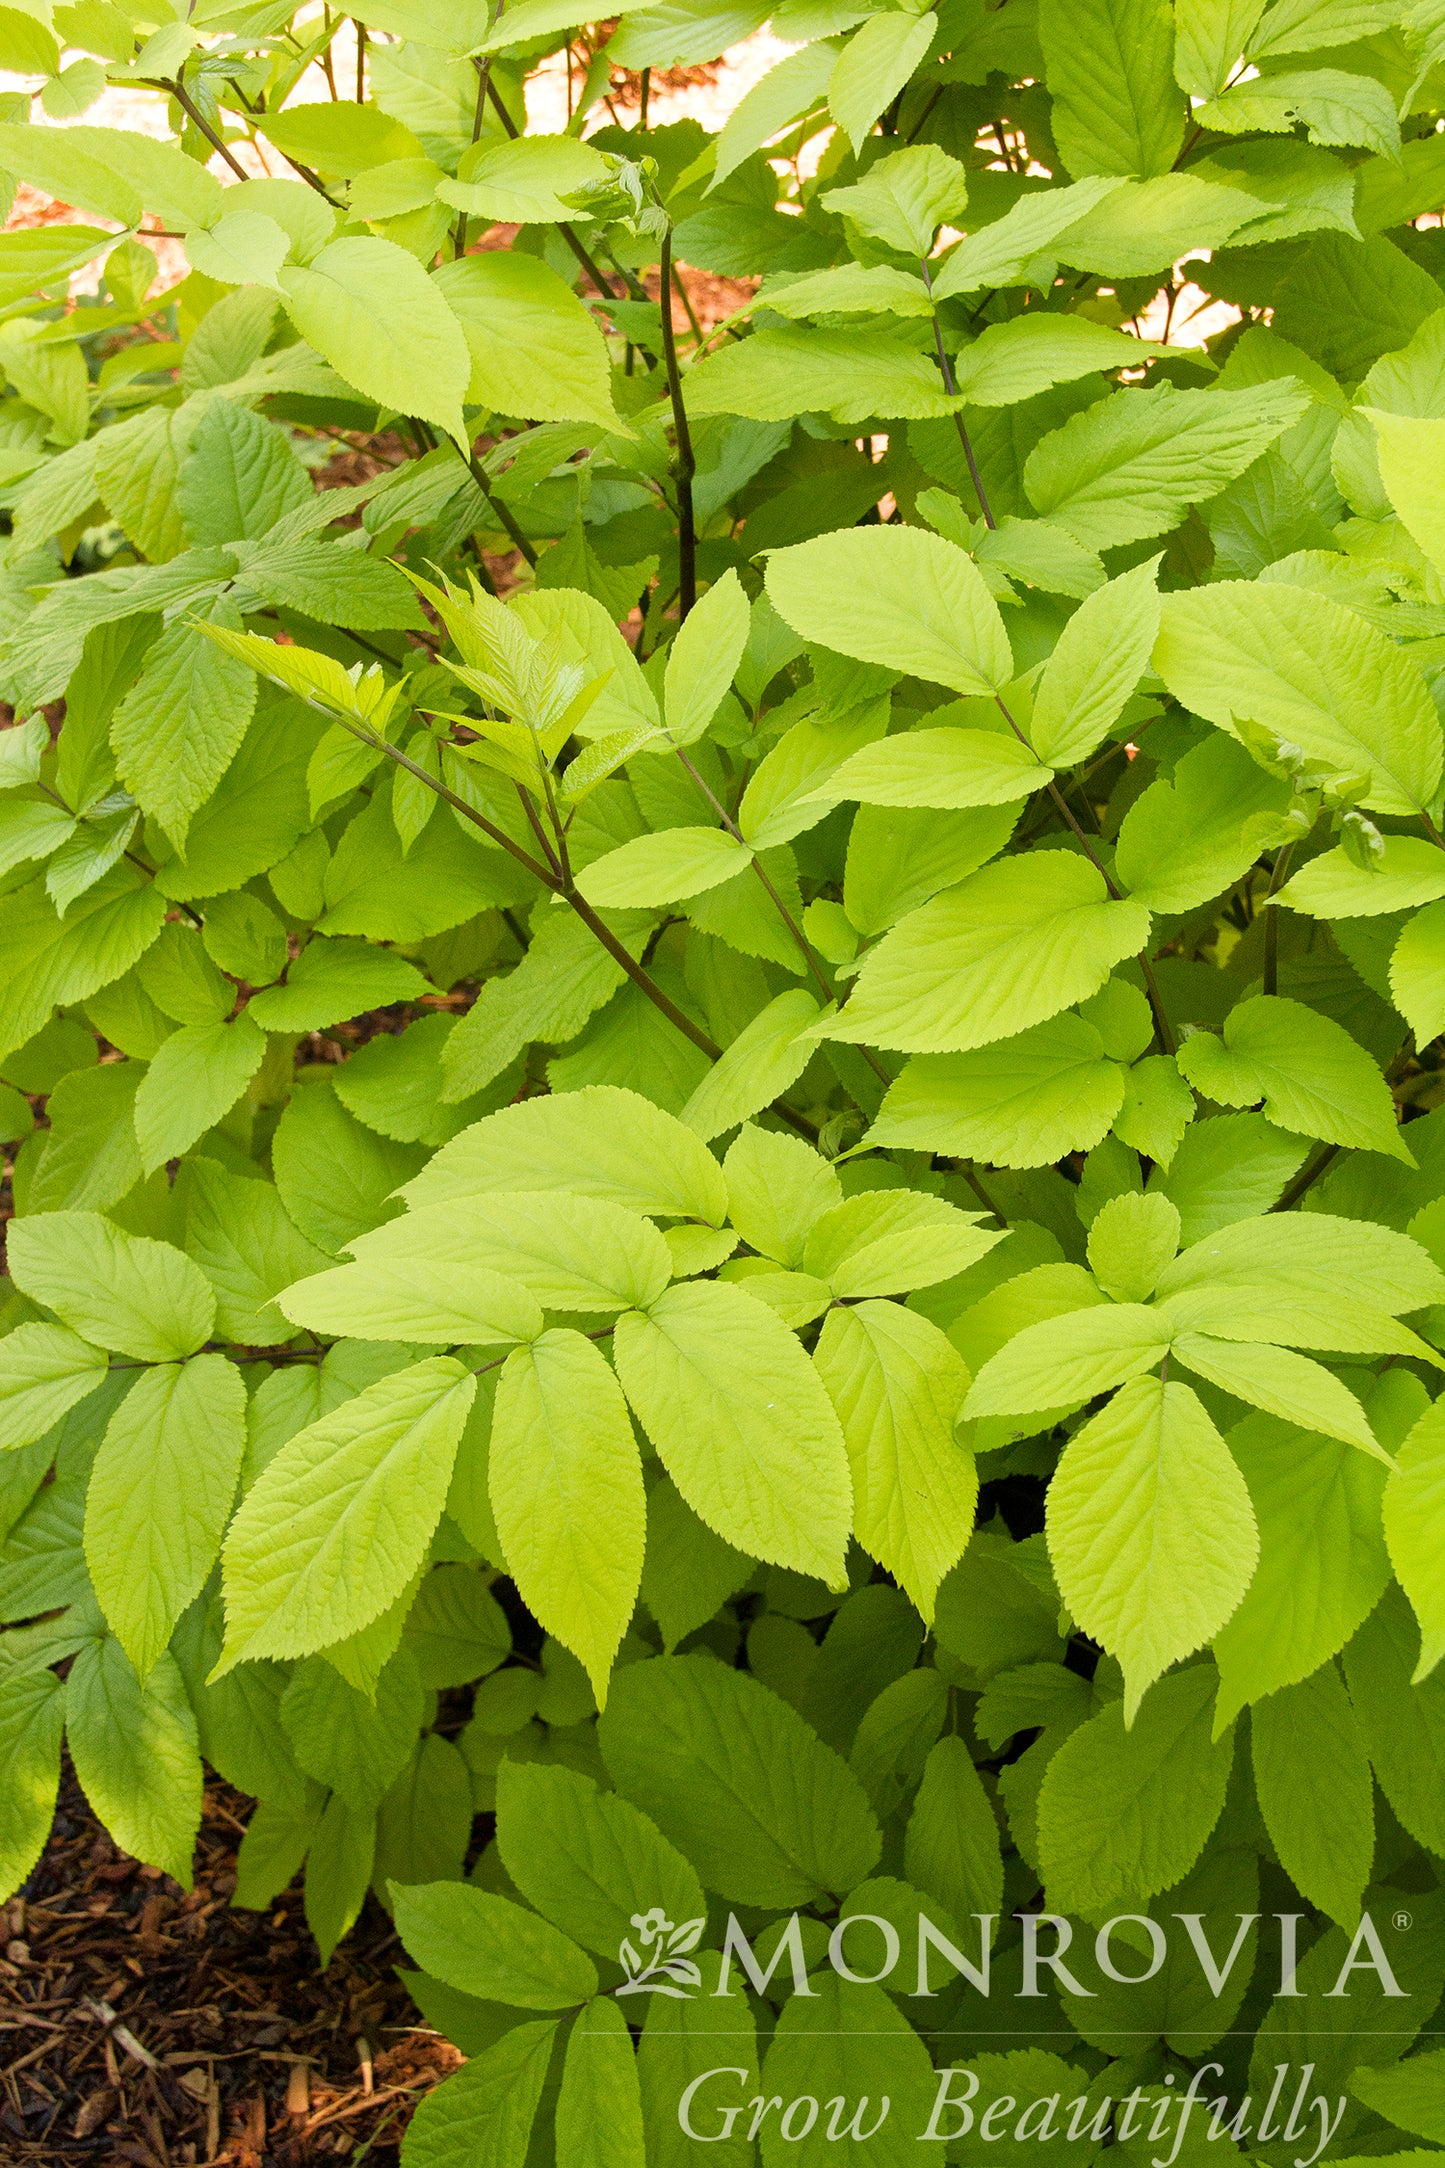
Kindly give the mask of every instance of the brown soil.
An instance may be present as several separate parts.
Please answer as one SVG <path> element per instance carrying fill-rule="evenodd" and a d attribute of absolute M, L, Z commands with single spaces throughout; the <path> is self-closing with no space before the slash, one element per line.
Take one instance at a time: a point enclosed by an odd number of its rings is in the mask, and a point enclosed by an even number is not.
<path fill-rule="evenodd" d="M 292 2168 L 343 2160 L 393 2168 L 409 2114 L 419 2097 L 462 2062 L 457 2050 L 423 2025 L 394 1972 L 402 1953 L 388 1918 L 372 1900 L 324 1973 L 305 1923 L 299 1885 L 262 1914 L 232 1911 L 229 1901 L 246 1802 L 219 1782 L 208 1784 L 192 1892 L 116 1850 L 72 1781 L 63 1788 L 55 1830 L 25 1892 L 0 1913 L 0 2156 L 9 2168 L 55 2168 L 78 2161 L 109 2168 Z"/>

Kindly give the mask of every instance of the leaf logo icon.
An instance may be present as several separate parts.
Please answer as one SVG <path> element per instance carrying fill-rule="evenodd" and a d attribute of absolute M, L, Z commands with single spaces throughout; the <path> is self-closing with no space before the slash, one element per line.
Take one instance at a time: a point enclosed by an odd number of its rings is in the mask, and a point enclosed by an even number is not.
<path fill-rule="evenodd" d="M 641 1951 L 625 1936 L 619 1946 L 619 1960 L 627 1976 L 616 1994 L 658 1993 L 687 2000 L 701 1984 L 701 1974 L 689 1954 L 696 1947 L 706 1922 L 702 1917 L 674 1925 L 660 1908 L 631 1916 Z"/>

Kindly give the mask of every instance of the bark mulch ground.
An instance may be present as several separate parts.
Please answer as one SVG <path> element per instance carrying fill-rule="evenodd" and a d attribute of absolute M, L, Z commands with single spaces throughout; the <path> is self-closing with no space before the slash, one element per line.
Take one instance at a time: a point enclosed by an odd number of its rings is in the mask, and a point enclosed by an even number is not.
<path fill-rule="evenodd" d="M 117 1850 L 70 1781 L 48 1847 L 22 1895 L 0 1910 L 0 2157 L 8 2168 L 53 2168 L 79 2161 L 101 2168 L 293 2168 L 329 2161 L 393 2168 L 409 2114 L 423 2094 L 462 2061 L 453 2047 L 423 2025 L 393 1970 L 402 1953 L 389 1921 L 373 1899 L 323 1974 L 295 1887 L 263 1914 L 233 1911 L 229 1903 L 246 1802 L 218 1782 L 208 1785 L 192 1892 Z"/>

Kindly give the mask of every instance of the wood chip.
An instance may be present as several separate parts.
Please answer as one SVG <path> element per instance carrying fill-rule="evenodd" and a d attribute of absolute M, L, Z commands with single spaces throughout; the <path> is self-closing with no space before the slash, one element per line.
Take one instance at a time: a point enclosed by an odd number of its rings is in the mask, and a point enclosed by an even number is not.
<path fill-rule="evenodd" d="M 191 1894 L 117 1853 L 72 1780 L 66 1780 L 54 1832 L 22 1898 L 0 1905 L 0 1949 L 23 1942 L 25 1963 L 0 1956 L 0 2085 L 0 2168 L 56 2168 L 73 2156 L 116 2168 L 319 2168 L 338 2157 L 337 2136 L 371 2168 L 394 2168 L 411 2109 L 462 2058 L 423 2025 L 395 1975 L 395 1930 L 373 1902 L 323 1974 L 306 1924 L 299 1884 L 260 1914 L 232 1909 L 237 1840 L 251 1803 L 208 1784 Z"/>
<path fill-rule="evenodd" d="M 83 2103 L 72 2127 L 75 2137 L 83 2139 L 92 2135 L 110 2116 L 117 2103 L 117 2093 L 108 2086 L 103 2086 L 89 2095 Z"/>

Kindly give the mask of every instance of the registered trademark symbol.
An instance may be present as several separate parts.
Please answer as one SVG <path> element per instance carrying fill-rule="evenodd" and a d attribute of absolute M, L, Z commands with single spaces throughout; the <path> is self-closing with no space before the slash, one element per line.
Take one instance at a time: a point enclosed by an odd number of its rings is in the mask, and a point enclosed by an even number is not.
<path fill-rule="evenodd" d="M 1393 1916 L 1392 1924 L 1395 1928 L 1402 1931 L 1407 1930 L 1413 1925 L 1413 1916 L 1408 1910 L 1399 1910 Z"/>

